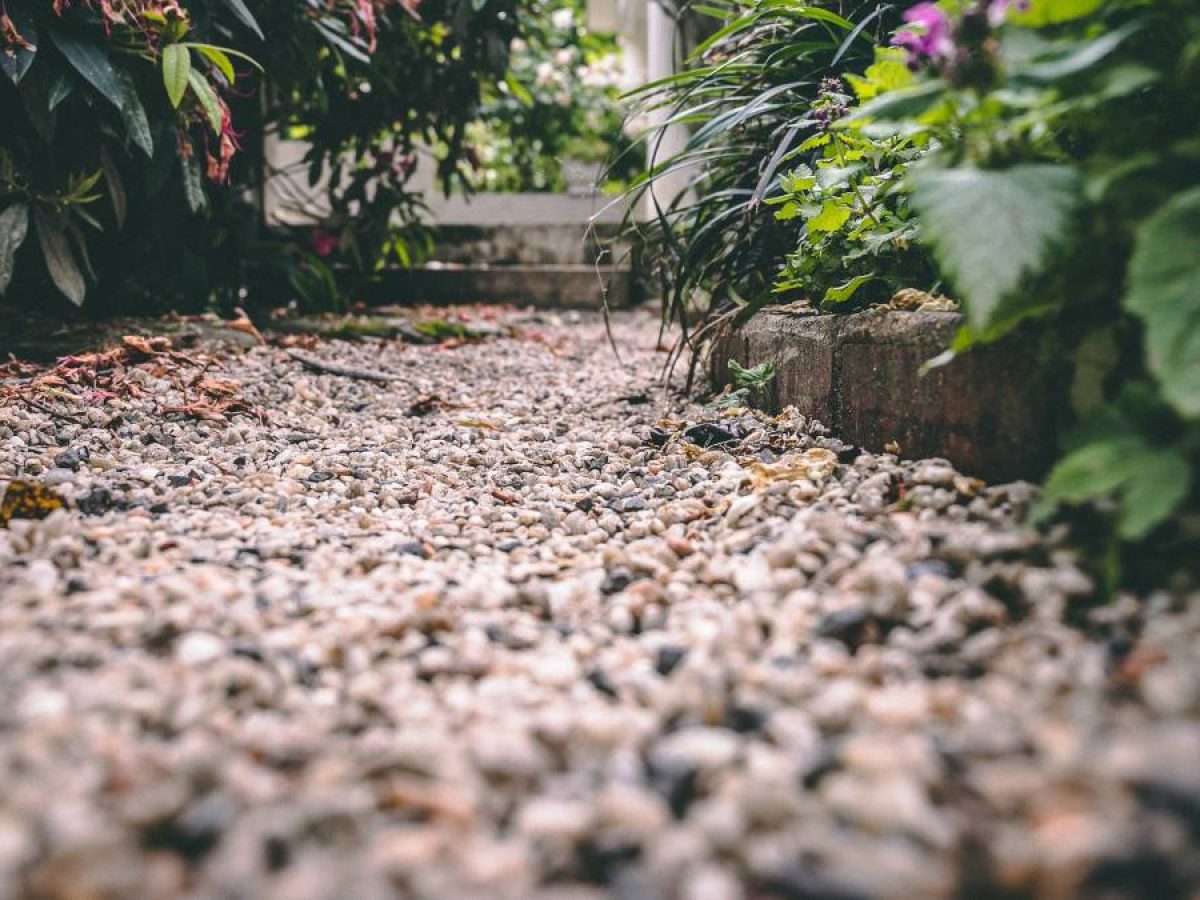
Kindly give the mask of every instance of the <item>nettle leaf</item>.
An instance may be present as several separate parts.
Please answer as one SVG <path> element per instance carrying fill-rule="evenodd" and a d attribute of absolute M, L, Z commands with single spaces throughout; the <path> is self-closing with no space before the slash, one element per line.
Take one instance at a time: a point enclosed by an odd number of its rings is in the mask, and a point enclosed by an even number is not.
<path fill-rule="evenodd" d="M 1091 442 L 1070 453 L 1056 465 L 1046 482 L 1040 515 L 1044 515 L 1052 504 L 1085 502 L 1114 496 L 1118 498 L 1117 530 L 1120 537 L 1134 542 L 1145 537 L 1179 508 L 1191 491 L 1191 468 L 1186 458 L 1178 450 L 1153 446 L 1137 435 L 1123 435 Z"/>
<path fill-rule="evenodd" d="M 0 295 L 6 291 L 13 275 L 15 254 L 25 239 L 28 229 L 28 207 L 21 202 L 0 211 Z"/>
<path fill-rule="evenodd" d="M 922 239 L 931 244 L 938 263 L 962 296 L 971 325 L 981 331 L 989 326 L 1002 301 L 1016 290 L 1023 278 L 1042 271 L 1050 251 L 1060 244 L 1081 202 L 1083 178 L 1073 167 L 1045 164 L 1029 164 L 996 171 L 968 167 L 952 169 L 919 169 L 909 174 L 913 203 L 922 223 Z"/>
<path fill-rule="evenodd" d="M 918 117 L 947 95 L 948 85 L 940 79 L 933 79 L 913 86 L 884 93 L 863 104 L 845 120 L 849 122 L 881 122 L 902 121 Z"/>
<path fill-rule="evenodd" d="M 807 221 L 807 228 L 810 233 L 817 232 L 836 232 L 847 222 L 852 212 L 848 207 L 840 205 L 832 201 L 826 201 L 822 206 L 819 213 Z"/>
<path fill-rule="evenodd" d="M 76 306 L 81 306 L 85 299 L 86 285 L 83 275 L 76 261 L 66 234 L 65 226 L 58 216 L 37 207 L 34 215 L 37 234 L 47 269 L 56 287 Z"/>
<path fill-rule="evenodd" d="M 188 49 L 178 44 L 171 44 L 163 49 L 161 66 L 164 83 L 169 100 L 173 108 L 178 108 L 187 90 L 189 76 L 191 69 L 191 57 Z"/>
<path fill-rule="evenodd" d="M 1200 417 L 1200 249 L 1200 186 L 1174 197 L 1144 223 L 1138 233 L 1130 265 L 1124 307 L 1144 321 L 1148 366 L 1160 383 L 1164 397 L 1181 414 L 1190 418 Z"/>

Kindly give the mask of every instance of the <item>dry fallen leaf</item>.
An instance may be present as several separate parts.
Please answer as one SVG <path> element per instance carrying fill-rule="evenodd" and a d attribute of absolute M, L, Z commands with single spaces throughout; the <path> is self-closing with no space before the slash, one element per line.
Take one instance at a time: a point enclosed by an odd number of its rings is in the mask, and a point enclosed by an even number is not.
<path fill-rule="evenodd" d="M 756 489 L 762 489 L 775 482 L 807 480 L 819 484 L 834 474 L 838 462 L 836 452 L 823 448 L 811 448 L 801 452 L 784 454 L 774 463 L 755 462 L 750 465 L 752 486 Z"/>
<path fill-rule="evenodd" d="M 235 310 L 238 314 L 238 318 L 225 322 L 226 327 L 239 332 L 251 335 L 257 340 L 260 345 L 265 345 L 267 342 L 263 336 L 255 326 L 245 311 L 240 306 Z"/>
<path fill-rule="evenodd" d="M 65 508 L 66 501 L 50 487 L 35 482 L 17 479 L 9 484 L 0 503 L 0 526 L 6 526 L 13 518 L 42 519 L 55 510 Z"/>
<path fill-rule="evenodd" d="M 960 494 L 966 497 L 975 497 L 986 484 L 981 480 L 961 475 L 956 475 L 953 480 L 953 484 L 956 491 Z"/>
<path fill-rule="evenodd" d="M 122 337 L 123 348 L 148 357 L 152 357 L 170 350 L 172 345 L 168 337 L 162 336 L 154 336 L 150 337 L 135 335 L 127 335 Z"/>
<path fill-rule="evenodd" d="M 482 419 L 476 418 L 466 417 L 458 420 L 457 424 L 461 426 L 475 428 L 483 430 L 495 431 L 499 430 L 497 425 Z"/>

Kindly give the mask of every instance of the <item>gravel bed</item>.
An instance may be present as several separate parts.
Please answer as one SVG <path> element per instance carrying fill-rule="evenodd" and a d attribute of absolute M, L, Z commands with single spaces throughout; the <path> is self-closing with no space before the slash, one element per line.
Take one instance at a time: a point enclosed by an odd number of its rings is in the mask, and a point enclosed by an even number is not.
<path fill-rule="evenodd" d="M 1200 597 L 1163 593 L 1100 604 L 1060 534 L 1041 535 L 1018 524 L 1036 494 L 1030 485 L 983 486 L 942 462 L 857 452 L 797 415 L 714 414 L 663 393 L 656 321 L 646 313 L 619 314 L 612 325 L 624 364 L 616 365 L 599 317 L 509 314 L 486 342 L 450 348 L 326 340 L 305 352 L 328 362 L 406 376 L 391 383 L 313 372 L 278 348 L 215 349 L 212 376 L 238 383 L 254 414 L 209 421 L 179 413 L 179 387 L 147 365 L 129 372 L 139 391 L 85 407 L 0 405 L 0 485 L 23 472 L 73 498 L 72 509 L 0 530 L 0 898 L 584 898 L 1194 897 L 1200 889 Z"/>

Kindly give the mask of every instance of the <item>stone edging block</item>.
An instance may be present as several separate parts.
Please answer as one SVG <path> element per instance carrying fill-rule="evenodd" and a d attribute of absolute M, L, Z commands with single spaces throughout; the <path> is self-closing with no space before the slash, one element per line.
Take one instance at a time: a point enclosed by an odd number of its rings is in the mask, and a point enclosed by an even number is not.
<path fill-rule="evenodd" d="M 746 366 L 772 361 L 778 373 L 767 403 L 774 410 L 789 405 L 827 425 L 837 436 L 876 452 L 893 440 L 907 457 L 941 456 L 963 470 L 994 480 L 1040 477 L 1054 457 L 1055 418 L 1063 408 L 1061 394 L 1035 379 L 1037 354 L 1018 333 L 995 344 L 977 348 L 922 376 L 921 366 L 948 346 L 963 319 L 956 313 L 875 310 L 846 316 L 818 316 L 765 310 L 715 344 L 710 357 L 710 378 L 716 388 L 727 384 L 730 358 Z"/>

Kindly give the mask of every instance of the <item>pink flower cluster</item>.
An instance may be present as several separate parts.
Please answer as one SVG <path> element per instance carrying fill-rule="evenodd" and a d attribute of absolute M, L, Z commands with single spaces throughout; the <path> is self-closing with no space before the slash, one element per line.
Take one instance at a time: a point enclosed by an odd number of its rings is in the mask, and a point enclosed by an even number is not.
<path fill-rule="evenodd" d="M 953 57 L 955 49 L 950 18 L 936 3 L 926 2 L 909 9 L 903 16 L 906 26 L 898 31 L 891 42 L 906 51 L 910 68 L 914 69 L 947 61 Z"/>
<path fill-rule="evenodd" d="M 954 59 L 958 51 L 954 34 L 954 24 L 944 10 L 934 2 L 923 2 L 906 11 L 903 17 L 906 24 L 893 37 L 892 44 L 906 50 L 909 68 L 937 67 Z M 995 29 L 1004 23 L 1010 9 L 1025 10 L 1029 5 L 1029 0 L 981 0 L 976 12 L 984 15 L 989 26 Z"/>

